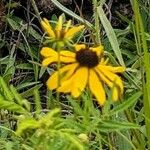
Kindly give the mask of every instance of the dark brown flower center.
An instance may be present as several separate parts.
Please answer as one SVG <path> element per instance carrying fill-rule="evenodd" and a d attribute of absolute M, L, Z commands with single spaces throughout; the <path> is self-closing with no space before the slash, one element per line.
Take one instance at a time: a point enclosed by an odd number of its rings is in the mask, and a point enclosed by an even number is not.
<path fill-rule="evenodd" d="M 88 49 L 81 49 L 81 50 L 76 52 L 76 59 L 79 63 L 81 66 L 86 66 L 90 68 L 95 67 L 97 64 L 98 66 L 99 60 L 99 59 L 96 53 L 96 52 L 93 51 Z"/>

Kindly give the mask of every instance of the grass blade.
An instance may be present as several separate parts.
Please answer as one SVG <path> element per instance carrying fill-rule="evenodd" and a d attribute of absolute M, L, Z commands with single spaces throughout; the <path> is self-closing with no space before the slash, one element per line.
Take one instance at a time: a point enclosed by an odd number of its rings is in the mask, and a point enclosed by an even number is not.
<path fill-rule="evenodd" d="M 121 51 L 119 47 L 119 42 L 118 44 L 117 38 L 113 29 L 103 10 L 101 5 L 100 7 L 99 5 L 98 10 L 98 14 L 102 24 L 106 32 L 108 38 L 115 54 L 119 62 L 122 66 L 125 66 L 122 56 Z"/>

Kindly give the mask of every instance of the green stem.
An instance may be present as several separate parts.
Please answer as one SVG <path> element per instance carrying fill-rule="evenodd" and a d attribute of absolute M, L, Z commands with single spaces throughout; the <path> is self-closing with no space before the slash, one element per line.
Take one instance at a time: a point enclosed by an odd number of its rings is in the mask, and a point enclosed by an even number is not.
<path fill-rule="evenodd" d="M 92 0 L 93 4 L 93 15 L 95 23 L 95 34 L 96 40 L 96 44 L 101 44 L 100 35 L 100 27 L 98 13 L 97 11 L 99 10 L 97 10 L 98 4 L 97 0 Z"/>
<path fill-rule="evenodd" d="M 140 132 L 136 130 L 131 130 L 131 132 L 134 136 L 136 140 L 137 143 L 135 143 L 136 147 L 141 150 L 145 149 L 144 148 L 144 146 L 141 139 Z M 128 121 L 134 123 L 134 118 L 133 120 L 132 115 L 127 109 L 125 112 L 126 117 Z"/>
<path fill-rule="evenodd" d="M 144 64 L 145 74 L 146 75 L 144 78 L 144 74 L 142 74 L 143 76 L 143 84 L 144 100 L 144 107 L 145 119 L 146 131 L 148 142 L 148 150 L 150 147 L 150 122 L 147 120 L 150 120 L 150 112 L 149 114 L 150 106 L 150 91 L 149 93 L 150 85 L 150 65 L 149 54 L 146 40 L 145 35 L 144 27 L 143 24 L 139 8 L 139 5 L 137 0 L 133 0 L 132 5 L 133 3 L 133 8 L 135 16 L 136 33 L 139 38 L 138 43 L 138 44 L 141 48 L 143 50 L 144 56 L 144 61 L 143 59 Z M 142 65 L 141 66 L 142 68 Z M 145 78 L 147 79 L 144 79 Z"/>
<path fill-rule="evenodd" d="M 40 16 L 40 14 L 36 4 L 34 0 L 31 0 L 31 3 L 35 12 L 35 13 L 38 18 L 39 22 L 42 20 Z"/>
<path fill-rule="evenodd" d="M 60 69 L 61 65 L 60 60 L 60 51 L 62 47 L 61 43 L 58 42 L 56 45 L 56 49 L 58 53 L 58 60 L 57 64 L 58 78 L 58 88 L 60 86 L 60 82 L 61 78 L 60 73 Z M 60 94 L 58 91 L 56 97 L 57 101 L 57 105 L 59 105 L 60 98 Z"/>

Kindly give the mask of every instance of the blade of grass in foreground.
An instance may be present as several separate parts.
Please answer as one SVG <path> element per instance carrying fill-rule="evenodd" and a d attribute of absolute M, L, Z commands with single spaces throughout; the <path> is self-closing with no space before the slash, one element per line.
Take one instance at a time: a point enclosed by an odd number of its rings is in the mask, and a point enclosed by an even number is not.
<path fill-rule="evenodd" d="M 150 107 L 150 91 L 149 93 L 150 85 L 150 64 L 149 55 L 146 39 L 145 35 L 144 28 L 142 20 L 139 9 L 139 5 L 137 1 L 138 0 L 134 0 L 132 1 L 133 3 L 133 7 L 135 18 L 136 32 L 138 38 L 139 36 L 138 45 L 142 48 L 144 56 L 144 61 L 143 59 L 145 72 L 146 77 L 145 75 L 145 82 L 143 79 L 143 83 L 144 99 L 144 109 L 145 117 L 146 131 L 148 142 L 148 148 L 150 148 L 150 121 L 149 123 L 150 117 L 150 111 L 149 113 Z M 138 30 L 139 32 L 136 31 Z M 144 75 L 143 78 L 144 80 Z"/>

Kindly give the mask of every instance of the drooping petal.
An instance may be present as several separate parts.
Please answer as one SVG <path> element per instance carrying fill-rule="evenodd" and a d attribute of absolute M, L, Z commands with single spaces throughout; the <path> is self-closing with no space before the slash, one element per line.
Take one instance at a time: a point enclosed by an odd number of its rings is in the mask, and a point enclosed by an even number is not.
<path fill-rule="evenodd" d="M 67 57 L 59 55 L 61 56 L 58 58 L 59 59 L 61 63 L 72 63 L 76 62 L 76 59 L 72 57 Z M 58 61 L 59 60 L 57 60 L 57 61 Z"/>
<path fill-rule="evenodd" d="M 105 83 L 111 88 L 112 92 L 112 99 L 115 101 L 117 101 L 119 98 L 120 89 L 119 88 L 115 86 L 115 84 L 111 81 L 101 72 L 100 71 L 98 68 L 95 68 L 95 69 L 99 76 L 101 80 Z"/>
<path fill-rule="evenodd" d="M 73 27 L 69 29 L 68 30 L 64 36 L 64 38 L 69 39 L 73 38 L 74 35 L 79 32 L 84 28 L 84 25 L 79 25 L 81 26 Z"/>
<path fill-rule="evenodd" d="M 72 78 L 68 79 L 68 80 L 63 82 L 59 88 L 58 86 L 57 92 L 60 92 L 67 93 L 71 92 L 72 84 Z"/>
<path fill-rule="evenodd" d="M 58 84 L 58 78 L 61 78 L 59 79 L 60 83 L 60 84 L 64 81 L 65 75 L 66 72 L 72 70 L 73 67 L 73 69 L 77 66 L 73 64 L 69 64 L 71 65 L 67 65 L 62 68 L 58 71 L 54 72 L 50 77 L 47 82 L 47 85 L 50 90 L 56 89 L 59 85 Z M 68 76 L 69 77 L 65 79 L 67 79 L 70 77 Z"/>
<path fill-rule="evenodd" d="M 95 74 L 94 70 L 90 69 L 89 76 L 89 87 L 91 91 L 97 100 L 100 106 L 104 105 L 105 101 L 106 101 L 106 97 L 104 89 L 101 82 L 98 77 L 96 73 Z"/>
<path fill-rule="evenodd" d="M 111 81 L 115 84 L 120 88 L 120 92 L 123 93 L 123 89 L 124 89 L 122 81 L 119 76 L 114 73 L 111 72 L 102 66 L 97 66 L 100 71 Z"/>
<path fill-rule="evenodd" d="M 48 20 L 45 18 L 41 21 L 41 24 L 46 33 L 51 37 L 55 38 L 55 34 L 53 30 L 52 29 L 51 25 L 50 25 Z"/>
<path fill-rule="evenodd" d="M 75 53 L 71 52 L 72 51 L 62 50 L 64 51 L 60 51 L 60 62 L 67 63 L 75 63 L 76 61 L 75 57 Z"/>
<path fill-rule="evenodd" d="M 47 47 L 43 47 L 40 52 L 42 56 L 46 57 L 57 56 L 58 54 L 56 51 L 51 48 Z"/>
<path fill-rule="evenodd" d="M 73 97 L 77 97 L 80 96 L 81 93 L 84 89 L 87 83 L 88 77 L 88 68 L 84 67 L 81 67 L 80 69 L 79 67 L 72 77 L 72 82 L 73 80 L 71 87 L 72 85 L 71 93 Z"/>
<path fill-rule="evenodd" d="M 47 66 L 53 63 L 57 62 L 58 58 L 57 55 L 55 58 L 54 56 L 52 57 L 45 58 L 42 62 L 42 65 L 46 67 Z"/>
<path fill-rule="evenodd" d="M 105 83 L 111 88 L 113 87 L 113 82 L 111 81 L 105 76 L 104 75 L 96 66 L 95 69 L 101 80 Z"/>
<path fill-rule="evenodd" d="M 66 93 L 71 92 L 72 86 L 73 73 L 74 73 L 79 64 L 77 63 L 74 64 L 69 67 L 71 69 L 67 71 L 65 75 L 62 79 L 61 81 L 62 85 L 61 83 L 60 87 L 58 87 L 57 91 L 60 92 Z"/>
<path fill-rule="evenodd" d="M 103 66 L 105 69 L 110 71 L 114 73 L 121 73 L 125 71 L 125 67 L 120 66 L 122 67 L 117 67 L 107 66 Z M 101 66 L 101 65 L 100 64 L 100 66 Z"/>
<path fill-rule="evenodd" d="M 120 89 L 119 91 L 117 87 L 113 87 L 112 90 L 112 99 L 113 101 L 117 101 L 119 98 L 120 93 L 119 95 L 119 93 Z"/>
<path fill-rule="evenodd" d="M 61 51 L 60 54 L 55 51 L 54 50 L 50 48 L 44 47 L 43 49 L 42 47 L 41 54 L 42 55 L 45 57 L 47 57 L 43 60 L 42 65 L 45 66 L 50 65 L 52 63 L 60 61 L 62 63 L 71 63 L 76 62 L 75 55 L 74 53 L 67 51 Z"/>
<path fill-rule="evenodd" d="M 71 69 L 67 71 L 63 79 L 64 80 L 66 80 L 70 78 L 78 67 L 80 65 L 78 63 L 74 63 L 71 67 Z"/>
<path fill-rule="evenodd" d="M 74 46 L 76 51 L 78 51 L 82 49 L 85 49 L 86 47 L 86 45 L 84 44 L 75 44 Z"/>
<path fill-rule="evenodd" d="M 100 45 L 96 47 L 90 47 L 89 49 L 95 52 L 96 52 L 97 56 L 101 56 L 103 53 L 103 47 L 104 46 Z"/>
<path fill-rule="evenodd" d="M 63 51 L 60 51 L 60 55 L 66 57 L 71 57 L 75 58 L 75 53 L 70 51 L 65 50 L 61 50 Z"/>

